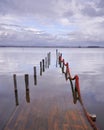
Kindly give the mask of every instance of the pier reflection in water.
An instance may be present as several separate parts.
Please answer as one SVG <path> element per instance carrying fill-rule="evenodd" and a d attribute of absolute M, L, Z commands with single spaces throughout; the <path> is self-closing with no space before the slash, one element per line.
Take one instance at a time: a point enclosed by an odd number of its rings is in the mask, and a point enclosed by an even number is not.
<path fill-rule="evenodd" d="M 43 58 L 41 62 L 40 60 L 40 76 L 42 76 L 42 73 L 45 72 L 45 69 L 49 68 L 49 67 L 51 63 L 50 59 L 51 61 L 51 53 L 49 53 L 51 52 L 47 53 L 47 58 L 46 56 L 44 60 Z M 30 96 L 29 81 L 29 74 L 25 74 L 24 77 L 24 81 L 25 89 L 26 95 L 25 93 L 26 97 L 26 102 L 29 103 L 30 103 Z M 16 74 L 13 74 L 14 86 L 15 99 L 15 103 L 17 107 L 19 104 L 19 99 L 18 90 L 19 88 L 21 93 L 21 88 L 19 87 L 18 89 L 17 82 L 17 78 Z M 31 77 L 30 81 L 31 79 L 31 82 L 30 87 L 31 85 L 32 84 L 33 86 L 33 83 L 36 87 L 37 83 L 37 70 L 35 65 L 33 68 L 33 77 L 31 74 L 30 78 Z M 24 97 L 23 95 L 24 95 L 23 93 L 21 99 L 25 98 Z M 20 81 L 20 77 L 18 81 L 19 82 Z M 23 75 L 19 76 L 21 77 Z"/>
<path fill-rule="evenodd" d="M 22 92 L 22 96 L 21 99 L 23 99 L 24 98 L 24 93 L 25 93 L 26 96 L 26 101 L 27 103 L 30 103 L 30 90 L 29 90 L 29 75 L 27 74 L 24 75 L 25 92 Z M 14 80 L 14 94 L 15 94 L 15 103 L 17 107 L 19 105 L 19 95 L 18 95 L 18 88 L 21 93 L 21 89 L 20 86 L 19 87 L 17 86 L 17 77 L 16 74 L 13 75 L 13 80 Z M 33 77 L 32 79 L 35 79 L 31 81 L 34 82 L 34 85 L 37 85 L 37 75 L 34 75 L 34 76 L 30 76 Z M 18 82 L 20 82 L 20 78 L 19 79 Z M 19 76 L 18 77 L 19 77 Z M 21 76 L 20 76 L 21 77 Z M 19 84 L 20 84 L 20 83 Z M 23 86 L 22 87 L 23 87 Z"/>
<path fill-rule="evenodd" d="M 24 73 L 28 73 L 29 71 L 29 81 L 30 79 L 29 85 L 29 89 L 31 102 L 33 98 L 32 95 L 38 95 L 36 92 L 39 87 L 38 83 L 37 86 L 38 87 L 34 87 L 33 70 L 33 66 L 38 64 L 35 63 L 37 60 L 39 65 L 40 59 L 42 59 L 47 55 L 45 54 L 49 51 L 49 48 L 41 48 L 43 49 L 37 48 L 8 48 L 1 48 L 0 51 L 0 57 L 1 61 L 0 68 L 1 68 L 0 73 L 1 74 L 0 79 L 0 105 L 1 103 L 0 107 L 0 120 L 1 120 L 0 124 L 1 130 L 4 123 L 2 122 L 6 122 L 13 111 L 15 107 L 15 98 L 13 78 L 13 73 L 17 73 L 17 84 L 18 96 L 17 96 L 19 106 L 21 103 L 23 99 L 24 103 L 26 101 L 25 96 L 26 94 L 24 78 Z M 104 128 L 104 122 L 103 124 L 104 118 L 103 114 L 104 104 L 104 86 L 103 88 L 104 80 L 103 81 L 104 73 L 104 49 L 102 48 L 96 49 L 92 49 L 72 48 L 60 48 L 59 50 L 64 53 L 63 54 L 65 60 L 69 62 L 72 71 L 72 75 L 77 74 L 79 74 L 80 78 L 81 88 L 81 93 L 88 109 L 92 114 L 93 112 L 98 115 L 97 116 L 97 122 L 101 130 L 103 130 Z M 42 78 L 37 76 L 38 81 L 39 85 Z M 52 56 L 52 64 L 56 62 L 54 62 L 55 57 L 54 53 L 53 53 L 54 59 Z M 33 55 L 37 55 L 38 53 L 39 57 L 37 58 L 33 57 Z M 30 89 L 32 85 L 35 89 L 36 90 Z M 55 52 L 55 49 L 50 49 L 52 52 Z M 36 71 L 39 72 L 39 76 L 40 75 L 40 71 Z M 27 55 L 29 58 L 26 59 Z M 26 66 L 23 64 L 26 63 Z M 14 57 L 16 56 L 17 58 Z"/>

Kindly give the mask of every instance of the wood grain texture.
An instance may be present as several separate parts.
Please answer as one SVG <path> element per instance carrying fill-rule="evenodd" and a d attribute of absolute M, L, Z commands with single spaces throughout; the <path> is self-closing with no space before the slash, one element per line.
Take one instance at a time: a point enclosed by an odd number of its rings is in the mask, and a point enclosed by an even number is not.
<path fill-rule="evenodd" d="M 65 80 L 63 77 L 64 76 L 57 76 L 55 75 L 56 80 L 55 78 L 54 80 L 54 75 L 48 75 L 48 78 L 44 77 L 46 76 L 44 75 L 38 84 L 37 88 L 31 88 L 31 86 L 29 91 L 31 96 L 30 99 L 31 99 L 30 103 L 26 103 L 26 101 L 22 101 L 16 108 L 14 112 L 10 118 L 8 122 L 5 126 L 4 130 L 93 130 L 83 113 L 83 112 L 79 104 L 73 104 L 73 100 L 70 86 Z M 47 88 L 46 85 L 46 80 L 50 80 L 51 78 L 53 81 L 54 82 L 49 82 Z M 59 72 L 54 72 L 58 74 L 56 75 L 59 75 Z M 56 83 L 57 80 L 58 80 L 59 83 Z M 61 81 L 61 85 L 60 83 Z M 41 89 L 42 87 L 42 91 Z"/>

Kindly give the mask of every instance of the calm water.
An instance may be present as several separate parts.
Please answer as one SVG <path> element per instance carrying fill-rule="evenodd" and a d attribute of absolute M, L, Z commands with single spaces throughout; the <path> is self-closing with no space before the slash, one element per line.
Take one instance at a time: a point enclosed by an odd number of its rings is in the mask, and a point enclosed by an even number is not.
<path fill-rule="evenodd" d="M 58 50 L 62 53 L 65 60 L 65 61 L 69 62 L 69 65 L 71 70 L 71 74 L 73 75 L 78 74 L 80 79 L 80 85 L 81 93 L 88 111 L 97 115 L 97 126 L 102 130 L 104 129 L 104 125 L 103 122 L 104 118 L 103 114 L 104 106 L 104 78 L 103 80 L 104 74 L 104 49 L 102 48 L 95 49 L 89 48 L 67 48 L 69 49 L 63 48 L 59 48 Z M 6 105 L 0 105 L 0 117 L 4 118 L 4 120 L 6 116 L 10 116 L 10 115 L 15 107 L 14 96 L 14 92 L 12 87 L 10 86 L 13 86 L 13 81 L 11 81 L 12 77 L 14 73 L 21 77 L 22 75 L 27 73 L 31 75 L 33 75 L 33 66 L 36 66 L 38 70 L 37 69 L 38 76 L 39 74 L 39 65 L 41 60 L 45 57 L 46 57 L 48 52 L 51 52 L 51 66 L 49 67 L 54 68 L 56 65 L 56 49 L 54 48 L 0 48 L 0 103 Z M 1 112 L 8 107 L 11 107 L 11 109 L 7 109 L 10 111 L 5 111 L 5 114 Z M 21 81 L 23 77 L 19 79 L 21 80 L 20 84 L 24 84 L 25 83 Z M 1 121 L 2 125 L 3 125 L 4 121 Z M 12 108 L 11 106 L 12 103 Z"/>

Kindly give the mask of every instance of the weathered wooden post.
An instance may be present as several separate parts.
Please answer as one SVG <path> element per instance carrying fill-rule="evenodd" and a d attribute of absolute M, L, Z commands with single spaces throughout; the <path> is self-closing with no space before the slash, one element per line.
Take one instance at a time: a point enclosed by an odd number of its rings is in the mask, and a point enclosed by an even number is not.
<path fill-rule="evenodd" d="M 91 119 L 91 120 L 95 122 L 96 120 L 96 115 L 94 114 L 89 114 L 88 112 L 88 114 Z"/>
<path fill-rule="evenodd" d="M 44 59 L 42 59 L 43 67 L 43 73 L 45 70 Z"/>
<path fill-rule="evenodd" d="M 26 90 L 26 99 L 27 103 L 30 103 L 30 94 L 29 90 Z"/>
<path fill-rule="evenodd" d="M 64 73 L 64 60 L 63 58 L 62 67 L 62 73 Z"/>
<path fill-rule="evenodd" d="M 16 78 L 16 74 L 13 75 L 14 85 L 14 90 L 17 91 L 17 83 Z"/>
<path fill-rule="evenodd" d="M 25 81 L 26 93 L 26 100 L 28 104 L 30 101 L 29 88 L 29 75 L 27 74 L 25 74 Z"/>
<path fill-rule="evenodd" d="M 36 70 L 36 66 L 34 66 L 34 85 L 37 85 L 37 77 Z"/>
<path fill-rule="evenodd" d="M 63 55 L 59 55 L 59 63 L 61 69 L 61 56 Z"/>
<path fill-rule="evenodd" d="M 65 75 L 66 81 L 69 77 L 68 68 L 68 63 L 67 63 Z"/>
<path fill-rule="evenodd" d="M 49 66 L 51 63 L 51 53 L 49 51 Z"/>
<path fill-rule="evenodd" d="M 16 90 L 15 93 L 15 101 L 17 107 L 19 105 L 18 96 L 18 90 Z"/>
<path fill-rule="evenodd" d="M 25 74 L 25 81 L 26 91 L 29 91 L 29 75 L 27 74 Z"/>
<path fill-rule="evenodd" d="M 14 83 L 14 87 L 15 99 L 16 106 L 20 105 L 19 104 L 18 98 L 18 94 L 17 85 L 16 74 L 14 74 L 13 77 Z"/>
<path fill-rule="evenodd" d="M 42 62 L 40 62 L 40 75 L 42 75 Z"/>

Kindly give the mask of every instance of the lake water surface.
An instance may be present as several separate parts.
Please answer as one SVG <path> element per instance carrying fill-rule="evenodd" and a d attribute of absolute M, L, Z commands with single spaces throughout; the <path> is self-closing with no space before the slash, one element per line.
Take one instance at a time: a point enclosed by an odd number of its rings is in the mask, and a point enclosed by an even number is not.
<path fill-rule="evenodd" d="M 88 111 L 97 115 L 97 119 L 96 123 L 98 127 L 102 130 L 104 130 L 104 118 L 103 114 L 104 106 L 104 78 L 103 80 L 104 74 L 104 49 L 102 48 L 58 48 L 59 51 L 62 52 L 63 57 L 69 64 L 72 76 L 73 75 L 77 74 L 79 75 L 80 83 L 80 87 L 83 100 Z M 0 103 L 3 104 L 7 104 L 5 105 L 0 105 L 0 117 L 4 118 L 12 112 L 15 107 L 15 101 L 13 104 L 13 96 L 9 90 L 11 90 L 13 94 L 13 92 L 11 86 L 13 86 L 13 82 L 11 82 L 11 78 L 14 74 L 18 74 L 16 75 L 20 76 L 27 73 L 31 75 L 33 75 L 33 66 L 36 66 L 38 75 L 39 75 L 39 69 L 40 61 L 45 57 L 46 57 L 48 52 L 51 52 L 51 68 L 55 68 L 56 64 L 56 49 L 54 48 L 0 48 Z M 4 114 L 3 115 L 2 110 L 8 108 L 6 107 L 10 107 L 12 108 L 8 110 L 10 111 L 8 112 Z M 3 126 L 3 120 L 1 123 L 2 123 Z M 8 85 L 8 90 L 7 88 Z M 13 108 L 11 105 L 12 104 Z"/>

